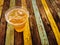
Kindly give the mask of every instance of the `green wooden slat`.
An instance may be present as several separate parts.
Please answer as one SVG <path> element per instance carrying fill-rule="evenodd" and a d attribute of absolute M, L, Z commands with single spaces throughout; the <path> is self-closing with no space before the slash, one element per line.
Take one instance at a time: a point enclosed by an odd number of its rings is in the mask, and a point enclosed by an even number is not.
<path fill-rule="evenodd" d="M 5 45 L 14 45 L 14 31 L 13 27 L 9 24 L 7 26 L 6 37 Z"/>
<path fill-rule="evenodd" d="M 52 5 L 55 9 L 55 10 L 57 13 L 60 19 L 60 10 L 57 6 L 55 2 L 55 0 L 51 0 L 49 1 L 53 4 Z"/>
<path fill-rule="evenodd" d="M 7 25 L 6 37 L 5 45 L 14 45 L 14 29 L 12 25 L 8 24 Z M 10 0 L 10 7 L 16 6 L 15 5 L 15 0 Z"/>
<path fill-rule="evenodd" d="M 10 0 L 10 7 L 14 7 L 15 5 L 15 0 Z"/>
<path fill-rule="evenodd" d="M 34 11 L 37 24 L 38 28 L 39 36 L 40 34 L 41 44 L 44 45 L 49 45 L 48 39 L 46 34 L 45 30 L 41 17 L 39 13 L 39 11 L 36 4 L 36 0 L 32 0 L 32 3 Z"/>

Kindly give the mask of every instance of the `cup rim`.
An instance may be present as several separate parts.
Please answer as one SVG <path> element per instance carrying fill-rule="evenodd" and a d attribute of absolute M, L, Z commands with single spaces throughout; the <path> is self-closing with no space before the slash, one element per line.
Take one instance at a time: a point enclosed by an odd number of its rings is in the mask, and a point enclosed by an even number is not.
<path fill-rule="evenodd" d="M 9 9 L 5 12 L 5 18 L 8 23 L 14 25 L 22 25 L 23 24 L 28 20 L 29 16 L 29 12 L 26 10 L 25 9 L 25 8 L 17 6 L 13 7 Z M 11 12 L 12 11 L 17 9 L 21 9 L 22 10 L 28 15 L 24 22 L 15 24 L 9 21 L 7 17 Z"/>

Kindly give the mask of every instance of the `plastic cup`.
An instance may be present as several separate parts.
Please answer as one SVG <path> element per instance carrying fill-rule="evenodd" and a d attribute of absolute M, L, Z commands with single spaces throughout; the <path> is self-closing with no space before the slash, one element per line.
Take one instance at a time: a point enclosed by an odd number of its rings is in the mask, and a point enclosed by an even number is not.
<path fill-rule="evenodd" d="M 25 26 L 28 19 L 29 15 L 28 11 L 24 8 L 20 7 L 14 7 L 9 9 L 8 9 L 5 14 L 5 18 L 8 23 L 12 25 L 13 25 L 14 29 L 18 32 L 22 32 L 23 31 Z"/>

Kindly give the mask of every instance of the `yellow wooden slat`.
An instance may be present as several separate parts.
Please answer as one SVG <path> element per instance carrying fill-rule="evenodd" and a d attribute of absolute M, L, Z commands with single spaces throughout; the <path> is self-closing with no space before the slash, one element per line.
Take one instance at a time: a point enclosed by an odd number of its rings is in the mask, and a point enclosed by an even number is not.
<path fill-rule="evenodd" d="M 56 38 L 58 45 L 60 45 L 60 33 L 58 28 L 56 24 L 50 11 L 46 2 L 46 0 L 41 0 L 42 3 L 46 13 L 51 26 Z"/>
<path fill-rule="evenodd" d="M 0 0 L 0 17 L 1 19 L 1 15 L 3 6 L 4 0 Z"/>
<path fill-rule="evenodd" d="M 29 20 L 27 20 L 27 21 L 24 32 L 23 33 L 24 41 L 24 45 L 32 45 L 32 41 L 31 36 L 29 24 Z M 26 8 L 27 10 L 26 1 L 27 0 L 21 0 L 22 2 L 22 7 Z"/>
<path fill-rule="evenodd" d="M 3 5 L 4 0 L 0 0 L 0 6 Z"/>
<path fill-rule="evenodd" d="M 21 0 L 22 4 L 22 8 L 23 7 L 27 8 L 26 4 L 26 0 Z"/>
<path fill-rule="evenodd" d="M 24 41 L 24 45 L 32 45 L 31 35 L 29 25 L 29 21 L 27 19 L 27 21 L 24 32 L 23 33 Z"/>

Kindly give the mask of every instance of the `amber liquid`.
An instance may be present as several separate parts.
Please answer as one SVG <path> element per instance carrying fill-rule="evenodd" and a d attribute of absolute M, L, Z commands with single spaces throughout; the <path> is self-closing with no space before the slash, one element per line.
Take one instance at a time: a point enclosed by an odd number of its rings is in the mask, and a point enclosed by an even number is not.
<path fill-rule="evenodd" d="M 25 26 L 26 22 L 24 24 L 23 21 L 25 20 L 16 19 L 18 20 L 15 19 L 13 19 L 9 21 L 12 22 L 15 24 L 18 23 L 16 24 L 21 23 L 23 23 L 22 25 L 14 25 L 13 26 L 17 32 L 19 32 L 23 31 Z"/>
<path fill-rule="evenodd" d="M 15 18 L 13 18 L 9 21 L 14 24 L 19 24 L 17 25 L 13 25 L 13 26 L 17 32 L 22 32 L 23 31 L 26 24 L 27 18 L 27 14 L 26 14 L 22 12 L 22 14 L 19 14 L 18 12 L 17 16 L 13 15 L 15 14 L 11 14 L 7 17 L 12 16 L 16 17 Z M 20 19 L 17 17 L 19 16 L 23 17 Z M 14 13 L 13 11 L 12 13 Z"/>
<path fill-rule="evenodd" d="M 27 21 L 28 17 L 28 13 L 25 13 L 27 12 L 22 9 L 19 9 L 17 8 L 11 11 L 7 14 L 7 20 L 9 20 L 10 24 L 12 24 L 14 28 L 17 32 L 22 32 L 23 31 Z"/>

